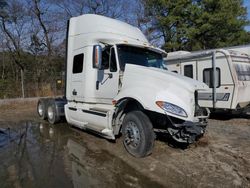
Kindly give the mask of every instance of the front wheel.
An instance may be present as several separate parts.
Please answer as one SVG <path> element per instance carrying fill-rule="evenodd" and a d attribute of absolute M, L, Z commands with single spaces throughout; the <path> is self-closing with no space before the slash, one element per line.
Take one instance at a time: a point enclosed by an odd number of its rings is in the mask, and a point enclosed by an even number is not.
<path fill-rule="evenodd" d="M 154 142 L 154 133 L 152 124 L 150 120 L 143 112 L 139 111 L 132 111 L 127 114 L 124 119 L 122 126 L 123 143 L 125 148 L 129 153 L 135 157 L 144 157 L 150 154 L 151 154 L 153 148 Z"/>

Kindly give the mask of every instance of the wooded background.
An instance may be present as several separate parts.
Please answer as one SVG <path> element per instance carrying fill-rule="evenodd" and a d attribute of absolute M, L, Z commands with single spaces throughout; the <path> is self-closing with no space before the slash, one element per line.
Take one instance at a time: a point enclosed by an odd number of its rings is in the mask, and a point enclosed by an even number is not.
<path fill-rule="evenodd" d="M 190 51 L 248 44 L 250 43 L 250 32 L 245 29 L 249 24 L 249 20 L 247 16 L 247 9 L 244 5 L 243 0 L 132 0 L 7 0 L 0 0 L 0 98 L 29 97 L 59 95 L 63 94 L 63 90 L 64 64 L 66 33 L 67 20 L 71 17 L 88 13 L 92 13 L 106 16 L 124 21 L 140 28 L 151 43 L 167 51 L 186 50 Z"/>

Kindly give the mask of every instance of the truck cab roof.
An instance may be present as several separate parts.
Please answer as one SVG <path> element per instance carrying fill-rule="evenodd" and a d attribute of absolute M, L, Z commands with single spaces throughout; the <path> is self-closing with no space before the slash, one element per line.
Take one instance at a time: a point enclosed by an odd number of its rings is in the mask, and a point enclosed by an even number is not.
<path fill-rule="evenodd" d="M 98 43 L 104 43 L 112 45 L 117 44 L 126 44 L 141 47 L 149 48 L 153 50 L 157 51 L 161 53 L 165 53 L 166 52 L 151 45 L 146 38 L 142 32 L 137 28 L 121 21 L 106 17 L 94 14 L 86 14 L 80 16 L 71 18 L 70 20 L 69 37 L 73 37 L 77 40 L 82 42 L 81 43 L 75 42 L 73 48 L 76 49 L 82 48 L 84 46 L 92 45 Z"/>

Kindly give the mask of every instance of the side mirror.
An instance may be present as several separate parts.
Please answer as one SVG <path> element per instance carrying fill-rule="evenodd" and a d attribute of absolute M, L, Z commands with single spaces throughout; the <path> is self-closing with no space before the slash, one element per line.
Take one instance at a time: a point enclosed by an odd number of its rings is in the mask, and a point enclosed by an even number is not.
<path fill-rule="evenodd" d="M 99 45 L 95 45 L 93 48 L 93 68 L 97 68 L 98 70 L 102 70 L 102 47 Z"/>

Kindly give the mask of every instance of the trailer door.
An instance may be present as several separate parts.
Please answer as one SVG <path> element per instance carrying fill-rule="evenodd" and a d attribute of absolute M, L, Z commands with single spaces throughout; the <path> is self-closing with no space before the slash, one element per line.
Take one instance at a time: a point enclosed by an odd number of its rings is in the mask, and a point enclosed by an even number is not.
<path fill-rule="evenodd" d="M 200 106 L 212 108 L 230 109 L 231 108 L 232 96 L 233 98 L 234 85 L 232 75 L 229 67 L 229 63 L 227 59 L 224 55 L 220 54 L 217 54 L 217 57 L 215 61 L 215 65 L 216 69 L 215 73 L 216 77 L 214 78 L 213 75 L 212 56 L 197 61 L 197 67 L 198 73 L 197 71 L 198 80 L 203 82 L 207 84 L 210 88 L 206 91 L 200 91 L 198 95 L 199 102 Z M 216 79 L 215 82 L 215 90 L 213 84 L 213 79 Z M 215 102 L 213 102 L 214 98 L 214 92 L 215 94 Z"/>

